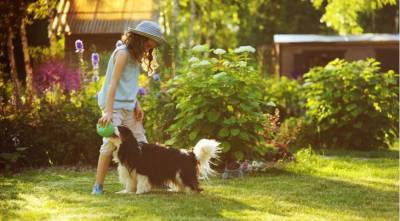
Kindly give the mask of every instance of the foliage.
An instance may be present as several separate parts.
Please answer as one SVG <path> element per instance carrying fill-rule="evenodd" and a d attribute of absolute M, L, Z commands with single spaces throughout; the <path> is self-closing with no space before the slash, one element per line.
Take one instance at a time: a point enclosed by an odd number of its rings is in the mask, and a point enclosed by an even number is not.
<path fill-rule="evenodd" d="M 79 90 L 81 82 L 80 75 L 79 71 L 70 68 L 65 65 L 63 61 L 56 59 L 52 59 L 54 60 L 49 60 L 37 66 L 34 71 L 33 78 L 34 85 L 37 90 L 41 92 L 47 89 L 54 87 L 56 85 L 60 85 L 61 89 L 67 92 L 74 90 Z"/>
<path fill-rule="evenodd" d="M 156 74 L 147 79 L 147 84 L 142 82 L 142 87 L 145 86 L 149 92 L 144 96 L 140 96 L 141 105 L 144 111 L 145 115 L 144 122 L 144 126 L 146 131 L 146 135 L 149 141 L 154 143 L 159 142 L 164 142 L 172 138 L 167 131 L 168 128 L 172 123 L 176 114 L 176 104 L 172 99 L 171 95 L 166 92 L 167 89 L 166 86 L 157 74 Z"/>
<path fill-rule="evenodd" d="M 29 47 L 29 52 L 33 66 L 36 67 L 41 64 L 44 63 L 49 60 L 54 59 L 63 59 L 64 55 L 64 51 L 65 39 L 66 38 L 62 37 L 49 47 L 47 46 L 43 46 Z"/>
<path fill-rule="evenodd" d="M 264 123 L 264 137 L 266 141 L 269 146 L 275 148 L 288 149 L 289 145 L 290 144 L 297 139 L 297 135 L 298 136 L 303 123 L 301 120 L 294 118 L 290 118 L 286 120 L 281 123 L 280 114 L 279 109 L 275 109 L 274 114 L 266 114 L 266 119 Z"/>
<path fill-rule="evenodd" d="M 359 34 L 363 32 L 363 29 L 360 24 L 360 14 L 365 13 L 373 13 L 373 11 L 381 8 L 386 5 L 397 5 L 398 0 L 313 0 L 312 3 L 317 8 L 325 7 L 325 14 L 321 17 L 321 21 L 326 23 L 328 27 L 331 27 L 339 33 L 343 35 L 348 34 Z"/>
<path fill-rule="evenodd" d="M 303 114 L 304 99 L 302 95 L 301 85 L 298 81 L 293 79 L 289 79 L 283 75 L 279 77 L 274 77 L 266 79 L 265 83 L 264 96 L 264 102 L 272 104 L 274 108 L 279 108 L 280 118 L 283 122 L 287 117 L 297 117 Z M 265 107 L 266 111 L 264 112 L 271 112 L 271 107 L 267 106 Z"/>
<path fill-rule="evenodd" d="M 322 10 L 316 10 L 309 1 L 277 0 L 252 0 L 250 1 L 237 1 L 239 9 L 238 12 L 238 16 L 240 21 L 239 30 L 237 33 L 238 42 L 241 44 L 249 44 L 259 46 L 273 43 L 273 34 L 284 34 L 295 33 L 300 34 L 319 33 L 324 34 L 332 32 L 322 24 L 320 23 L 319 19 L 322 15 Z"/>
<path fill-rule="evenodd" d="M 95 96 L 98 89 L 98 85 L 93 83 L 84 90 L 80 91 L 73 91 L 65 94 L 61 88 L 56 86 L 50 89 L 46 90 L 42 96 L 36 97 L 31 105 L 26 104 L 18 111 L 5 99 L 2 104 L 2 113 L 0 119 L 0 125 L 3 129 L 0 135 L 0 168 L 8 167 L 14 169 L 21 167 L 32 166 L 48 166 L 55 165 L 94 164 L 101 141 L 100 137 L 95 133 L 95 125 L 100 115 Z"/>
<path fill-rule="evenodd" d="M 397 136 L 398 132 L 399 116 L 399 107 L 398 84 L 397 79 L 400 76 L 392 71 L 385 73 L 380 73 L 379 63 L 372 59 L 349 62 L 337 59 L 333 61 L 324 67 L 320 67 L 314 68 L 304 76 L 305 80 L 304 89 L 307 100 L 306 107 L 306 114 L 317 128 L 316 140 L 320 146 L 368 149 L 383 147 L 388 147 Z"/>
<path fill-rule="evenodd" d="M 174 123 L 168 128 L 172 138 L 167 143 L 183 148 L 188 148 L 201 138 L 210 138 L 215 139 L 222 143 L 223 150 L 227 159 L 239 159 L 257 157 L 262 136 L 262 127 L 263 117 L 260 105 L 262 101 L 262 80 L 255 71 L 253 67 L 247 64 L 250 60 L 249 53 L 255 50 L 251 47 L 239 47 L 235 52 L 229 49 L 229 53 L 222 49 L 211 50 L 205 45 L 193 47 L 193 53 L 197 53 L 197 57 L 192 57 L 186 71 L 171 80 L 168 92 L 176 102 L 177 111 Z M 204 54 L 212 52 L 215 58 L 207 59 Z"/>

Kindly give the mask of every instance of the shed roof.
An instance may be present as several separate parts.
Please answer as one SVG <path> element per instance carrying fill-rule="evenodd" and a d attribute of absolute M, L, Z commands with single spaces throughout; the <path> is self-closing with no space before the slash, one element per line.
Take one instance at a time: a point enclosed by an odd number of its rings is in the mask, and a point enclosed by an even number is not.
<path fill-rule="evenodd" d="M 279 44 L 292 43 L 320 43 L 343 42 L 399 42 L 399 34 L 373 34 L 351 35 L 342 36 L 330 35 L 324 35 L 302 34 L 275 34 L 274 37 L 274 42 Z"/>
<path fill-rule="evenodd" d="M 157 15 L 153 0 L 60 0 L 57 9 L 57 14 L 52 25 L 52 29 L 59 34 L 64 32 L 68 33 L 81 34 L 108 33 L 122 33 L 129 27 L 135 26 L 139 22 L 142 20 L 157 20 Z"/>

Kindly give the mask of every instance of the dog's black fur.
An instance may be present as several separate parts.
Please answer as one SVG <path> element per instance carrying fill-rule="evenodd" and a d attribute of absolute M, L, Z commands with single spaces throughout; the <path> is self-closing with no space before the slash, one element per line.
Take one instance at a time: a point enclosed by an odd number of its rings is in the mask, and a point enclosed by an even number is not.
<path fill-rule="evenodd" d="M 194 191 L 199 192 L 203 190 L 199 187 L 198 174 L 198 162 L 193 152 L 188 152 L 186 153 L 176 149 L 163 147 L 156 144 L 138 143 L 129 128 L 122 126 L 118 126 L 119 134 L 121 140 L 121 144 L 118 151 L 118 157 L 122 165 L 128 168 L 128 171 L 136 170 L 136 173 L 147 176 L 152 185 L 161 185 L 166 184 L 169 182 L 174 182 L 179 171 L 183 184 L 189 187 Z"/>

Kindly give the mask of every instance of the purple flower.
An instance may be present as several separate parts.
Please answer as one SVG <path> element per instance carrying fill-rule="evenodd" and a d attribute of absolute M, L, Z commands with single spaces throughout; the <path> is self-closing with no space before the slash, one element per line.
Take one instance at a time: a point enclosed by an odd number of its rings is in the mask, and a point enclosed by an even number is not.
<path fill-rule="evenodd" d="M 84 47 L 83 42 L 79 39 L 75 41 L 75 48 L 77 53 L 82 53 L 84 51 Z"/>
<path fill-rule="evenodd" d="M 139 92 L 138 90 L 139 95 L 143 96 L 147 94 L 147 90 L 144 88 L 143 87 L 139 88 Z"/>
<path fill-rule="evenodd" d="M 59 84 L 64 91 L 68 92 L 72 90 L 78 90 L 80 87 L 80 74 L 78 70 L 72 69 L 67 67 L 63 61 L 59 60 L 49 60 L 39 65 L 38 67 L 34 69 L 33 80 L 34 85 L 37 90 L 42 91 L 53 87 L 54 85 Z"/>
<path fill-rule="evenodd" d="M 119 39 L 116 43 L 116 47 L 119 47 L 123 45 L 123 42 L 120 40 Z"/>
<path fill-rule="evenodd" d="M 155 73 L 152 75 L 152 77 L 154 81 L 158 81 L 160 78 L 159 74 Z"/>
<path fill-rule="evenodd" d="M 92 65 L 94 69 L 97 69 L 99 65 L 99 54 L 97 53 L 92 53 L 91 57 Z"/>
<path fill-rule="evenodd" d="M 97 82 L 99 80 L 99 76 L 96 74 L 94 75 L 93 76 L 92 81 L 95 82 Z"/>

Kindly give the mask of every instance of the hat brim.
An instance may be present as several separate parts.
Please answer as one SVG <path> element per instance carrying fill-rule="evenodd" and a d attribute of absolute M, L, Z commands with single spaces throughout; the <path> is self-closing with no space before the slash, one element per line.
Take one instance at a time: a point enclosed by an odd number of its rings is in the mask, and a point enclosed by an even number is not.
<path fill-rule="evenodd" d="M 151 34 L 144 32 L 143 32 L 136 30 L 128 30 L 131 32 L 147 37 L 155 41 L 160 44 L 162 44 L 166 43 L 166 40 L 165 39 Z"/>

